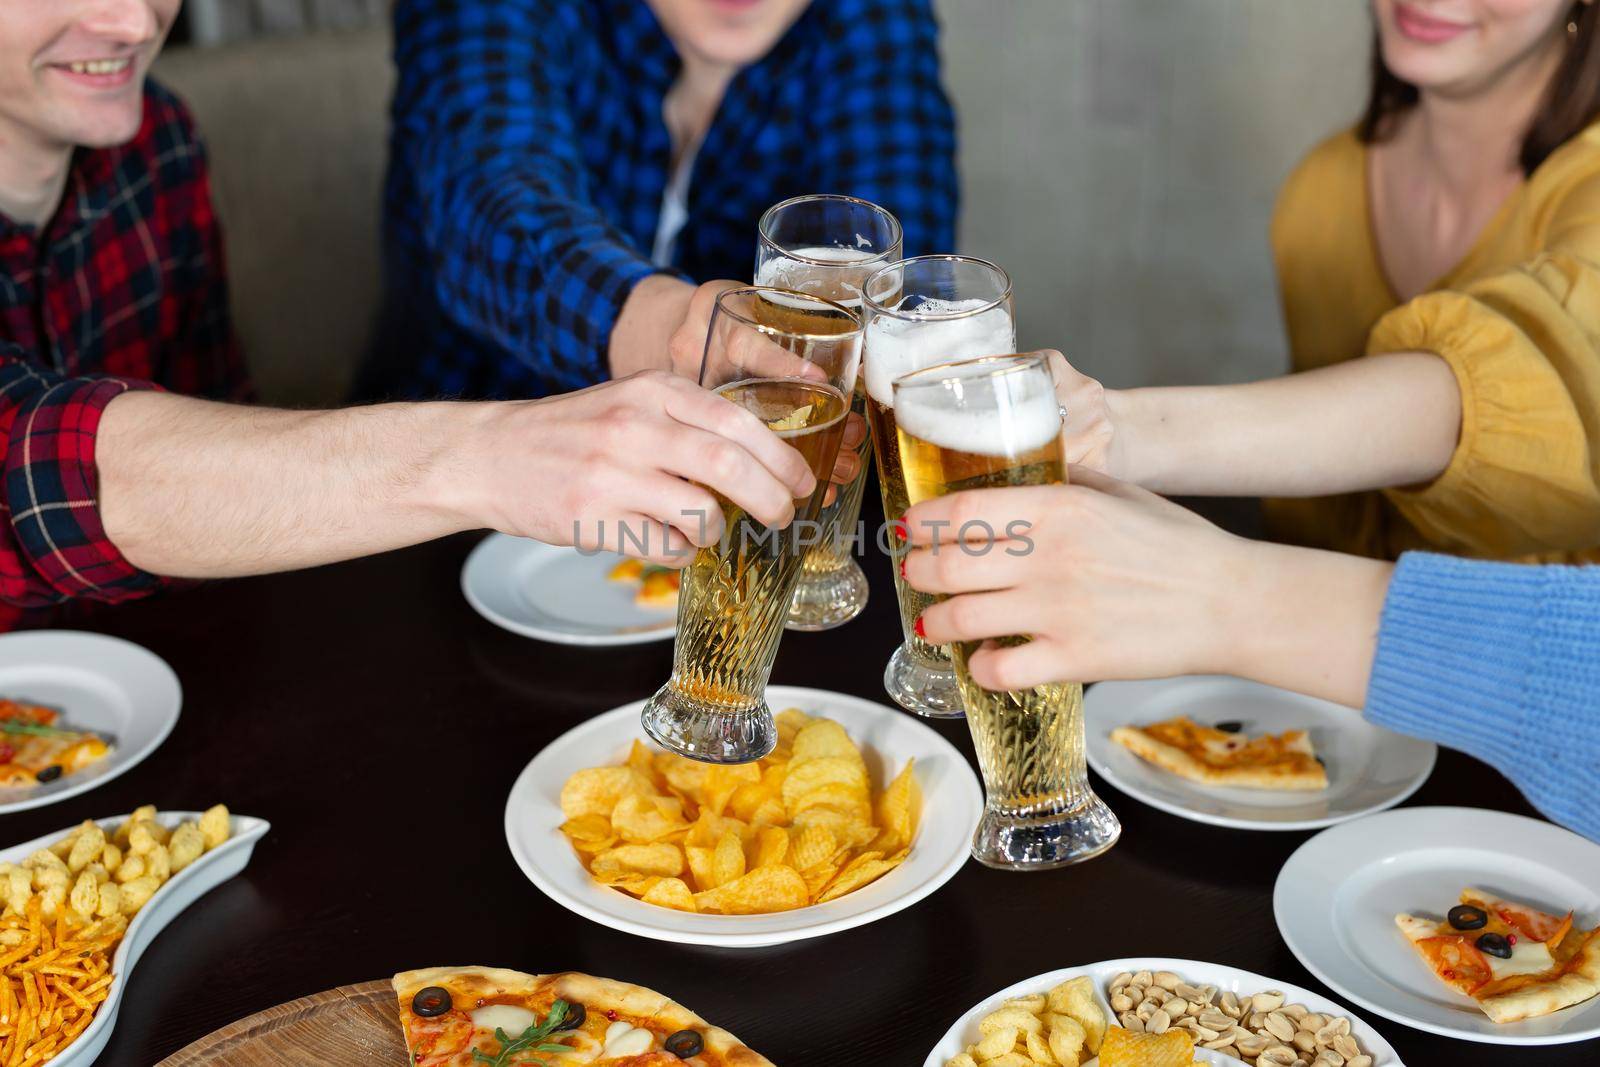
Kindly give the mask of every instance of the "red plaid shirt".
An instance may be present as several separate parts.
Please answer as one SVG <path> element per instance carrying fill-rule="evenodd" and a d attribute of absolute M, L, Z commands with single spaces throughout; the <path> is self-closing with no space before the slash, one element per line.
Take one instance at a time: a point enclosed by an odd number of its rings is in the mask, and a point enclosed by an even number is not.
<path fill-rule="evenodd" d="M 20 608 L 40 607 L 78 596 L 114 602 L 151 592 L 164 581 L 131 565 L 107 538 L 98 513 L 95 435 L 104 405 L 130 388 L 160 388 L 219 399 L 246 399 L 251 389 L 229 318 L 221 237 L 211 203 L 205 155 L 188 112 L 175 97 L 152 83 L 145 91 L 144 121 L 135 139 L 119 148 L 76 152 L 60 209 L 43 229 L 21 226 L 0 215 L 0 445 L 4 450 L 0 503 L 0 600 Z"/>

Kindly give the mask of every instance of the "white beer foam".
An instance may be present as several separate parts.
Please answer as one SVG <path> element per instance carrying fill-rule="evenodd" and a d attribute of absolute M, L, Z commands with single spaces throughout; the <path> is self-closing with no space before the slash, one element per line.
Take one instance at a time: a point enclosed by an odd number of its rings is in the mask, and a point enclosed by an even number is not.
<path fill-rule="evenodd" d="M 1016 352 L 1015 326 L 1008 308 L 1002 304 L 987 312 L 956 319 L 910 320 L 881 315 L 872 321 L 867 332 L 863 367 L 868 393 L 883 407 L 892 408 L 894 403 L 892 382 L 903 375 L 942 363 L 985 356 L 1010 354 Z M 977 299 L 958 301 L 928 299 L 917 308 L 919 314 L 948 315 L 983 307 L 988 301 Z"/>
<path fill-rule="evenodd" d="M 820 271 L 832 272 L 830 267 L 786 257 L 768 259 L 762 266 L 755 284 L 793 289 L 804 292 L 811 291 L 817 287 L 816 273 Z M 855 264 L 867 265 L 878 258 L 879 253 L 867 250 L 830 246 L 813 246 L 791 250 L 793 255 L 823 263 L 844 266 Z M 850 279 L 847 283 L 857 290 L 870 272 L 863 270 L 860 277 Z M 858 294 L 854 299 L 844 299 L 837 301 L 848 306 L 860 305 Z M 779 298 L 774 296 L 775 302 L 784 302 Z"/>
<path fill-rule="evenodd" d="M 954 389 L 933 385 L 900 390 L 894 415 L 901 430 L 925 442 L 946 449 L 985 456 L 1012 457 L 1043 447 L 1059 436 L 1061 425 L 1060 411 L 1052 383 L 1041 375 L 1022 372 L 1000 375 L 973 368 L 973 384 L 965 390 L 970 394 L 994 397 L 978 406 L 963 408 L 958 393 Z"/>

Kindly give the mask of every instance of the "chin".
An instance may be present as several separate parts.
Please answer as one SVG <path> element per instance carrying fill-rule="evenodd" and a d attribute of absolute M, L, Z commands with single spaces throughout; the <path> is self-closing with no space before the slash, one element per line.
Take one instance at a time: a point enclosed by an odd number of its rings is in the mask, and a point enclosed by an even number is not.
<path fill-rule="evenodd" d="M 93 149 L 113 148 L 133 140 L 140 130 L 143 119 L 142 102 L 136 101 L 132 106 L 100 107 L 78 115 L 67 126 L 64 139 L 77 146 Z"/>
<path fill-rule="evenodd" d="M 744 29 L 715 29 L 699 34 L 692 47 L 705 59 L 718 64 L 743 67 L 757 63 L 776 45 L 776 39 L 770 34 L 756 34 Z"/>
<path fill-rule="evenodd" d="M 1384 39 L 1382 46 L 1384 63 L 1397 78 L 1423 89 L 1443 89 L 1472 79 L 1473 73 L 1481 67 L 1474 59 L 1469 45 L 1464 41 L 1438 45 L 1426 45 L 1403 40 Z"/>

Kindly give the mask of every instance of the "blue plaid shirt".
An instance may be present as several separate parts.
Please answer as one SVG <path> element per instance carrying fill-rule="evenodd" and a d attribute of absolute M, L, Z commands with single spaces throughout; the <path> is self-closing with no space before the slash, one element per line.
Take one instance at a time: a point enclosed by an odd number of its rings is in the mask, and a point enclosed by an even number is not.
<path fill-rule="evenodd" d="M 379 343 L 358 390 L 366 395 L 502 397 L 535 396 L 581 388 L 607 378 L 607 347 L 614 322 L 633 285 L 659 269 L 649 261 L 670 163 L 670 136 L 662 118 L 662 102 L 679 69 L 678 56 L 645 0 L 401 0 L 396 9 L 397 88 L 386 200 L 386 305 Z M 691 281 L 751 277 L 759 215 L 773 202 L 809 192 L 845 193 L 880 203 L 902 220 L 907 255 L 952 251 L 958 200 L 953 113 L 940 82 L 936 21 L 929 0 L 815 0 L 769 55 L 734 78 L 699 152 L 689 186 L 687 224 L 677 244 L 673 271 Z"/>

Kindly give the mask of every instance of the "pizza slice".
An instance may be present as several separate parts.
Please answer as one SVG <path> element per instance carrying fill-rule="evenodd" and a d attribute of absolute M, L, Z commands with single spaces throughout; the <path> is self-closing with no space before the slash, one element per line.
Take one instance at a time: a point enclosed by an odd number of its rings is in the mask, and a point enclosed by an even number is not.
<path fill-rule="evenodd" d="M 486 967 L 440 967 L 403 972 L 392 979 L 410 1059 L 415 1067 L 563 1067 L 582 1064 L 609 1067 L 672 1067 L 686 1062 L 695 1067 L 772 1067 L 770 1061 L 666 997 L 643 987 L 573 972 L 539 976 Z"/>
<path fill-rule="evenodd" d="M 46 783 L 77 772 L 104 758 L 113 746 L 94 733 L 58 727 L 58 712 L 50 708 L 25 704 L 10 700 L 0 700 L 0 787 L 17 788 Z"/>
<path fill-rule="evenodd" d="M 1572 913 L 1557 917 L 1468 887 L 1442 923 L 1399 913 L 1395 922 L 1432 971 L 1447 986 L 1474 999 L 1487 1016 L 1498 1024 L 1543 1016 L 1590 999 L 1600 993 L 1600 931 L 1575 928 Z"/>
<path fill-rule="evenodd" d="M 1244 736 L 1237 724 L 1226 723 L 1210 728 L 1182 716 L 1142 727 L 1123 726 L 1111 731 L 1111 739 L 1155 766 L 1186 779 L 1207 785 L 1293 791 L 1321 790 L 1328 787 L 1327 772 L 1314 750 L 1308 732 L 1294 729 L 1278 735 Z"/>

